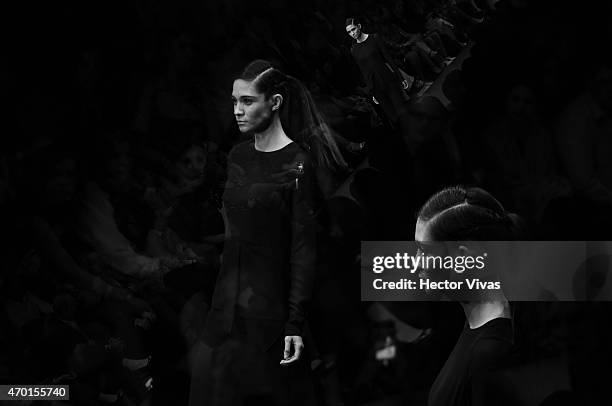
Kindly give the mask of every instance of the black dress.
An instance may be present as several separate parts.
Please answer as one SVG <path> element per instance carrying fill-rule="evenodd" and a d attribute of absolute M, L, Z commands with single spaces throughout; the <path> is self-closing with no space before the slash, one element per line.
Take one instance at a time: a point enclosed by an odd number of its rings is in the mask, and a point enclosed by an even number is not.
<path fill-rule="evenodd" d="M 429 396 L 428 406 L 464 406 L 486 404 L 481 402 L 483 391 L 483 379 L 491 372 L 501 366 L 509 353 L 513 343 L 512 322 L 509 318 L 496 318 L 473 330 L 466 323 L 458 341 L 431 388 Z"/>
<path fill-rule="evenodd" d="M 351 48 L 351 53 L 355 61 L 359 67 L 369 91 L 376 99 L 387 116 L 392 122 L 396 122 L 401 113 L 405 109 L 406 97 L 401 87 L 401 82 L 399 78 L 399 73 L 385 47 L 383 40 L 376 34 L 369 34 L 366 40 L 360 43 L 355 42 Z"/>
<path fill-rule="evenodd" d="M 284 336 L 299 335 L 306 339 L 304 330 L 307 305 L 311 296 L 316 260 L 316 231 L 312 201 L 313 175 L 309 156 L 295 143 L 291 143 L 279 150 L 271 152 L 262 152 L 255 149 L 253 140 L 237 145 L 231 152 L 228 159 L 228 178 L 223 198 L 230 234 L 225 244 L 221 269 L 215 287 L 211 309 L 208 316 L 204 336 L 205 342 L 216 349 L 217 354 L 214 358 L 216 382 L 215 404 L 240 404 L 241 399 L 251 396 L 269 396 L 272 403 L 303 404 L 309 398 L 308 363 L 305 355 L 300 362 L 286 366 L 278 365 L 283 356 Z M 305 341 L 306 347 L 313 345 Z"/>

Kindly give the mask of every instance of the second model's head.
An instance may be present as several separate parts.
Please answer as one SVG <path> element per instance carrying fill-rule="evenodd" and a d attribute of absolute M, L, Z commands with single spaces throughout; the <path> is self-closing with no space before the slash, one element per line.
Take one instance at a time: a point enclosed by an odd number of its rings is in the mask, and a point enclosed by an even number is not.
<path fill-rule="evenodd" d="M 345 22 L 345 28 L 348 35 L 355 40 L 359 39 L 361 37 L 362 33 L 362 29 L 361 25 L 358 20 L 359 19 L 353 18 L 347 18 Z"/>
<path fill-rule="evenodd" d="M 481 188 L 454 186 L 445 189 L 433 195 L 423 206 L 418 214 L 415 232 L 415 241 L 420 252 L 427 256 L 442 257 L 450 257 L 464 261 L 466 257 L 479 258 L 486 263 L 486 269 L 479 268 L 478 274 L 481 280 L 497 277 L 497 273 L 501 270 L 500 265 L 508 256 L 506 245 L 491 243 L 496 242 L 516 241 L 525 235 L 522 222 L 517 215 L 507 212 L 498 200 Z M 439 280 L 463 280 L 468 273 L 464 274 L 464 265 L 462 261 L 462 269 L 452 272 L 446 268 L 419 269 L 419 276 Z"/>
<path fill-rule="evenodd" d="M 521 229 L 519 217 L 506 211 L 499 201 L 483 189 L 475 187 L 452 186 L 444 189 L 435 194 L 423 205 L 418 214 L 415 235 L 415 241 L 510 241 L 515 239 Z"/>
<path fill-rule="evenodd" d="M 256 60 L 248 65 L 237 79 L 233 82 L 232 98 L 234 109 L 234 115 L 239 128 L 242 133 L 258 133 L 264 131 L 270 126 L 274 119 L 278 119 L 281 108 L 287 99 L 288 85 L 285 75 L 265 60 Z"/>

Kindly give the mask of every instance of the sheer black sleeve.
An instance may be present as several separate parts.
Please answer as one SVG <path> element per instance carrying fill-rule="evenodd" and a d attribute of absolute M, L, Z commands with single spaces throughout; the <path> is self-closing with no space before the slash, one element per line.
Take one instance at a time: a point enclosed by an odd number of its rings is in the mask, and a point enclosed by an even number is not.
<path fill-rule="evenodd" d="M 316 263 L 316 230 L 314 214 L 314 198 L 315 178 L 314 169 L 311 162 L 305 154 L 301 154 L 297 157 L 295 186 L 292 198 L 291 229 L 291 262 L 289 295 L 288 299 L 289 305 L 289 316 L 285 328 L 285 335 L 301 335 L 306 316 L 308 303 L 311 299 Z"/>

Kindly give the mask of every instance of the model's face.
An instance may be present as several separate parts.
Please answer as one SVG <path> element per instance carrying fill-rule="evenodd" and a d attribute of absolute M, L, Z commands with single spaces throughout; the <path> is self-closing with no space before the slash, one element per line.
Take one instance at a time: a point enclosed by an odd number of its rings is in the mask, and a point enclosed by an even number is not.
<path fill-rule="evenodd" d="M 254 133 L 262 132 L 270 126 L 274 113 L 274 102 L 272 98 L 267 100 L 264 94 L 257 92 L 252 81 L 247 81 L 240 79 L 236 79 L 233 85 L 232 98 L 234 109 L 234 115 L 240 131 L 243 133 L 255 132 Z"/>
<path fill-rule="evenodd" d="M 434 240 L 431 234 L 430 222 L 423 221 L 420 217 L 417 221 L 415 229 L 415 242 L 418 248 L 417 255 L 423 254 L 426 256 L 444 256 L 449 255 L 448 248 L 444 242 Z M 440 270 L 435 269 L 419 269 L 417 272 L 423 277 L 429 277 L 432 272 L 440 273 Z"/>
<path fill-rule="evenodd" d="M 356 25 L 353 24 L 346 26 L 346 31 L 348 35 L 352 38 L 356 40 L 360 37 L 362 32 L 361 30 L 361 26 L 360 24 Z"/>
<path fill-rule="evenodd" d="M 429 254 L 424 247 L 432 241 L 430 236 L 429 230 L 428 223 L 419 218 L 417 221 L 415 229 L 415 242 L 418 248 L 417 255 L 425 254 L 425 255 Z M 427 270 L 421 268 L 416 271 L 420 278 L 425 278 L 429 276 Z"/>
<path fill-rule="evenodd" d="M 427 255 L 431 253 L 429 253 L 426 247 L 431 240 L 429 233 L 428 227 L 428 223 L 418 218 L 415 230 L 415 242 L 418 248 L 417 251 L 416 256 L 420 256 L 423 254 Z M 416 270 L 416 273 L 420 279 L 433 279 L 434 276 L 436 276 L 435 270 L 425 268 L 421 266 Z M 426 290 L 426 293 L 431 294 L 430 290 Z"/>
<path fill-rule="evenodd" d="M 439 241 L 435 241 L 431 235 L 431 228 L 429 223 L 418 218 L 415 230 L 415 243 L 417 246 L 417 256 L 432 257 L 436 258 L 438 257 L 445 258 L 458 255 L 457 249 L 448 246 L 447 242 Z M 429 267 L 420 266 L 416 271 L 416 273 L 420 279 L 428 279 L 435 282 L 441 282 L 445 280 L 452 281 L 457 274 L 439 265 L 436 261 L 429 262 Z M 443 291 L 435 290 L 431 290 L 427 289 L 426 292 L 431 299 L 439 298 Z M 452 292 L 445 291 L 444 295 L 449 298 L 452 298 Z"/>
<path fill-rule="evenodd" d="M 206 164 L 206 156 L 204 148 L 197 145 L 193 145 L 180 157 L 176 164 L 178 170 L 180 174 L 184 179 L 193 181 L 203 177 Z"/>
<path fill-rule="evenodd" d="M 423 242 L 429 241 L 429 235 L 428 231 L 427 222 L 424 222 L 420 217 L 417 221 L 415 229 L 415 241 L 420 243 Z"/>

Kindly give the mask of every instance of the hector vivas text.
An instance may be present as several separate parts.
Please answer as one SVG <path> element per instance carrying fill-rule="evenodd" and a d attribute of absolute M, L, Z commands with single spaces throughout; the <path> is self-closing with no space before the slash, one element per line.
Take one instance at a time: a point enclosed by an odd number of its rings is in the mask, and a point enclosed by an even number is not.
<path fill-rule="evenodd" d="M 392 256 L 374 256 L 372 262 L 372 271 L 376 274 L 380 274 L 387 270 L 406 270 L 413 279 L 403 278 L 391 281 L 378 278 L 373 280 L 373 288 L 377 290 L 396 289 L 419 290 L 459 290 L 463 289 L 474 290 L 497 290 L 501 288 L 499 281 L 482 281 L 478 278 L 467 278 L 463 280 L 456 280 L 440 279 L 441 274 L 436 277 L 433 272 L 452 271 L 458 274 L 462 274 L 466 271 L 482 271 L 486 265 L 487 253 L 477 256 L 453 256 L 427 255 L 423 253 L 412 255 L 405 253 L 397 253 Z"/>

